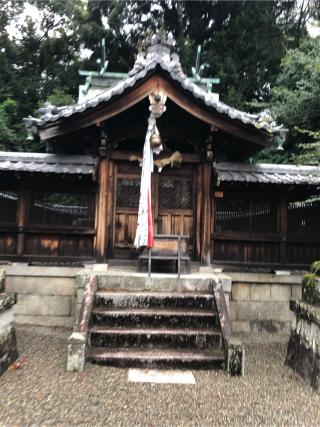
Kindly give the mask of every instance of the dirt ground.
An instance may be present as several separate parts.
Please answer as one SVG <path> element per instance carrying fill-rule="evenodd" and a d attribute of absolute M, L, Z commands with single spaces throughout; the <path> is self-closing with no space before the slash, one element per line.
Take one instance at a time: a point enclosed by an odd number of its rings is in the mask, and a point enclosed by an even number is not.
<path fill-rule="evenodd" d="M 286 342 L 251 343 L 246 345 L 246 375 L 240 378 L 231 378 L 223 371 L 193 371 L 196 381 L 196 385 L 135 383 L 128 382 L 128 370 L 88 364 L 85 373 L 69 373 L 65 372 L 67 340 L 70 331 L 59 328 L 27 327 L 17 327 L 17 334 L 21 365 L 19 369 L 7 371 L 0 379 L 0 426 L 149 426 L 289 426 L 293 425 L 320 426 L 320 397 L 297 375 L 289 368 L 284 365 Z"/>

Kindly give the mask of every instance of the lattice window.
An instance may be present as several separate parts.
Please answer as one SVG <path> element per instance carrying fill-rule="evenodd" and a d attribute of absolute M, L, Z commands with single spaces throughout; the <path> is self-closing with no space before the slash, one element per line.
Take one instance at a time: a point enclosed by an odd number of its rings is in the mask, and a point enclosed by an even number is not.
<path fill-rule="evenodd" d="M 138 209 L 139 204 L 140 192 L 140 178 L 122 178 L 118 177 L 117 182 L 117 207 L 128 208 L 134 208 Z"/>
<path fill-rule="evenodd" d="M 215 230 L 219 232 L 277 232 L 277 206 L 275 202 L 270 200 L 226 199 L 216 199 L 216 207 Z"/>
<path fill-rule="evenodd" d="M 29 220 L 30 224 L 66 226 L 83 227 L 94 227 L 94 195 L 89 193 L 60 193 L 38 192 L 33 194 L 31 201 Z"/>
<path fill-rule="evenodd" d="M 173 177 L 160 176 L 159 185 L 159 207 L 163 209 L 193 209 L 193 180 L 187 179 L 181 179 Z"/>
<path fill-rule="evenodd" d="M 4 223 L 15 224 L 16 222 L 17 211 L 18 201 L 18 194 L 14 192 L 6 191 L 0 191 L 0 223 Z"/>
<path fill-rule="evenodd" d="M 319 220 L 320 216 L 320 200 L 315 199 L 313 200 L 290 202 L 288 205 L 288 233 L 293 234 L 299 234 L 308 233 L 316 235 L 320 235 L 320 224 Z"/>

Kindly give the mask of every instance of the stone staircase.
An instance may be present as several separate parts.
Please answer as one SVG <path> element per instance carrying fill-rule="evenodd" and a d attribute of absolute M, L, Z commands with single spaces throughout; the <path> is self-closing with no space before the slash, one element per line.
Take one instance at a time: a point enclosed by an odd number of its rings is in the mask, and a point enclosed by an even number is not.
<path fill-rule="evenodd" d="M 135 367 L 152 367 L 225 368 L 233 375 L 242 375 L 244 368 L 244 349 L 241 343 L 231 338 L 231 328 L 224 288 L 230 290 L 230 284 L 224 285 L 223 280 L 211 275 L 192 274 L 180 278 L 162 275 L 148 277 L 143 274 L 125 272 L 113 274 L 106 272 L 90 272 L 81 273 L 76 281 L 78 288 L 78 305 L 74 330 L 68 341 L 67 371 L 84 371 L 86 362 L 118 366 Z"/>
<path fill-rule="evenodd" d="M 87 360 L 94 362 L 122 366 L 185 366 L 196 367 L 221 366 L 225 359 L 224 345 L 213 294 L 189 292 L 121 292 L 100 291 L 95 294 L 89 329 Z"/>

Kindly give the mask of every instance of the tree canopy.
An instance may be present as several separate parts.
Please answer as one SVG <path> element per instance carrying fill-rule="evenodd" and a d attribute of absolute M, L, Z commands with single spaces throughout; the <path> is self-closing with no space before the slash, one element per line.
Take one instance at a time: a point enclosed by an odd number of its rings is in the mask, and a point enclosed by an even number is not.
<path fill-rule="evenodd" d="M 273 149 L 262 153 L 258 156 L 258 160 L 264 160 L 280 162 L 312 164 L 319 164 L 320 159 L 320 59 L 320 37 L 313 39 L 305 39 L 298 48 L 288 50 L 281 63 L 281 68 L 274 85 L 271 90 L 271 96 L 269 106 L 280 123 L 284 123 L 289 130 L 287 141 L 284 152 L 278 153 Z"/>
<path fill-rule="evenodd" d="M 256 105 L 270 108 L 285 125 L 290 128 L 290 136 L 287 148 L 290 153 L 299 152 L 299 145 L 313 141 L 314 135 L 306 132 L 318 132 L 319 125 L 319 39 L 310 39 L 307 30 L 308 19 L 318 19 L 319 0 L 261 2 L 257 1 L 202 1 L 146 0 L 142 1 L 100 0 L 91 1 L 73 0 L 0 0 L 1 13 L 0 24 L 3 30 L 0 35 L 0 145 L 3 150 L 40 150 L 44 148 L 35 141 L 28 142 L 21 118 L 36 114 L 38 107 L 47 100 L 59 105 L 75 102 L 80 81 L 78 73 L 79 68 L 95 70 L 97 66 L 96 61 L 100 54 L 100 40 L 105 36 L 109 71 L 127 72 L 133 65 L 135 55 L 145 42 L 148 35 L 160 30 L 172 34 L 176 40 L 184 70 L 189 74 L 194 65 L 197 45 L 202 45 L 203 76 L 219 77 L 221 81 L 218 89 L 222 100 L 238 108 L 251 109 Z M 280 159 L 290 161 L 291 157 L 288 153 Z M 263 153 L 264 158 L 272 158 L 273 154 Z"/>

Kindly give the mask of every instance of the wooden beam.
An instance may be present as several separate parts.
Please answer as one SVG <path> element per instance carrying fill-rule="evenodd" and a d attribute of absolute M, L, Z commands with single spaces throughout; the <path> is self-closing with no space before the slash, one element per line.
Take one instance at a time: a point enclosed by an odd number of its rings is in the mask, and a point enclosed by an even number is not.
<path fill-rule="evenodd" d="M 204 162 L 202 168 L 202 212 L 201 216 L 202 220 L 201 239 L 201 265 L 210 266 L 211 262 L 211 211 L 212 191 L 211 186 L 212 182 L 211 178 L 212 172 L 212 166 L 211 162 Z"/>
<path fill-rule="evenodd" d="M 98 175 L 99 189 L 98 204 L 97 209 L 98 211 L 96 228 L 97 232 L 95 242 L 96 244 L 95 251 L 98 263 L 105 261 L 106 243 L 106 225 L 107 203 L 107 187 L 109 170 L 110 162 L 109 158 L 101 158 L 99 165 L 99 177 Z"/>
<path fill-rule="evenodd" d="M 173 83 L 168 80 L 160 74 L 151 76 L 141 83 L 137 83 L 134 87 L 110 102 L 89 110 L 89 111 L 82 114 L 76 114 L 70 119 L 63 119 L 55 123 L 51 123 L 39 130 L 39 135 L 41 140 L 47 140 L 57 136 L 75 131 L 109 119 L 130 108 L 145 98 L 156 90 L 161 90 L 175 103 L 183 109 L 207 124 L 228 133 L 249 141 L 260 146 L 268 146 L 270 142 L 270 136 L 254 129 L 246 129 L 240 124 L 232 123 L 229 118 L 224 119 L 215 116 L 214 112 L 209 111 L 211 107 L 200 106 L 201 100 L 194 100 L 192 94 L 183 89 L 175 87 Z"/>
<path fill-rule="evenodd" d="M 110 159 L 113 160 L 129 161 L 129 160 L 131 156 L 135 156 L 142 157 L 142 152 L 137 152 L 118 150 L 112 150 L 110 153 Z M 187 153 L 181 153 L 182 159 L 182 163 L 200 163 L 201 159 L 199 154 Z M 138 164 L 137 162 L 133 162 L 133 164 Z"/>

